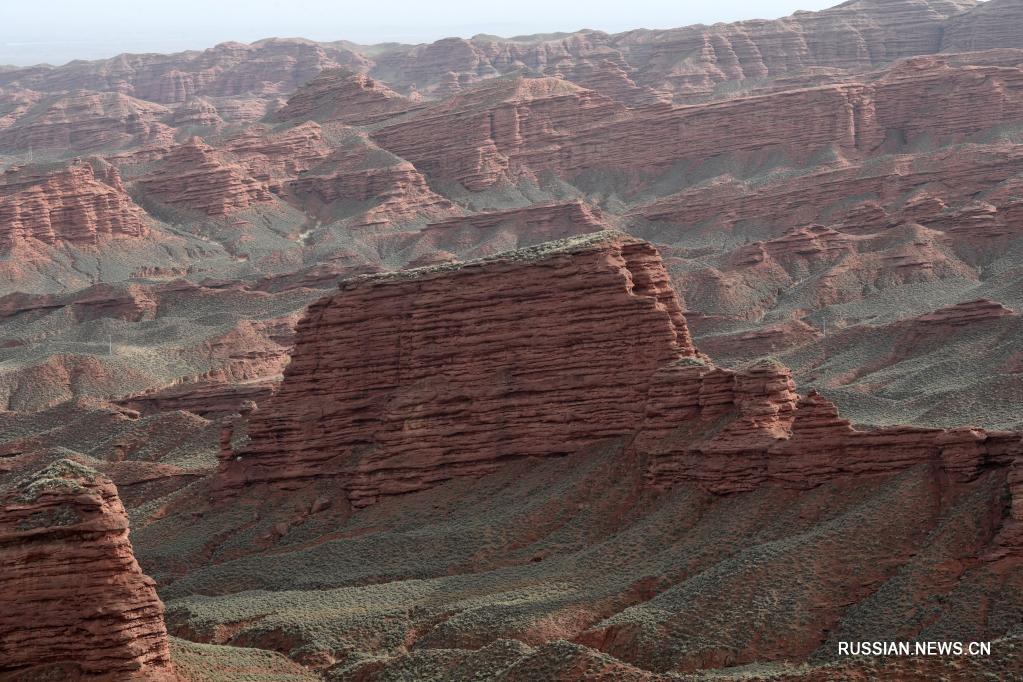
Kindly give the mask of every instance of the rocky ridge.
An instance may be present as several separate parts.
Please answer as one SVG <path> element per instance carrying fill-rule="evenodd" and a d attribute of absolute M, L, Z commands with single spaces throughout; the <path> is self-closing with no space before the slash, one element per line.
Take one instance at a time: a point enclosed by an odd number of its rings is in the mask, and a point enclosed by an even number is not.
<path fill-rule="evenodd" d="M 718 369 L 693 347 L 679 302 L 657 252 L 646 242 L 612 232 L 600 232 L 479 260 L 358 278 L 341 283 L 339 293 L 315 303 L 298 328 L 295 352 L 280 391 L 250 418 L 247 446 L 223 451 L 219 483 L 222 493 L 265 481 L 291 488 L 317 476 L 338 477 L 355 507 L 370 504 L 380 496 L 420 490 L 457 475 L 482 475 L 509 458 L 568 454 L 599 440 L 630 438 L 629 450 L 647 465 L 647 479 L 657 487 L 693 481 L 718 494 L 752 490 L 768 481 L 805 488 L 839 476 L 896 472 L 926 462 L 969 481 L 985 468 L 1008 466 L 1023 448 L 1019 433 L 896 427 L 860 432 L 838 416 L 837 408 L 814 391 L 800 399 L 788 368 L 768 360 L 740 370 Z M 973 316 L 1002 307 L 989 302 L 964 307 Z M 468 323 L 467 306 L 488 312 Z M 595 308 L 600 308 L 602 324 L 593 326 Z M 947 323 L 953 314 L 935 314 L 934 319 Z"/>
<path fill-rule="evenodd" d="M 0 181 L 0 222 L 3 226 L 2 243 L 7 249 L 33 241 L 51 245 L 71 244 L 80 246 L 95 245 L 106 239 L 121 237 L 134 238 L 146 236 L 149 232 L 144 212 L 130 198 L 115 167 L 100 162 L 79 162 L 52 173 L 30 167 L 7 170 Z"/>
<path fill-rule="evenodd" d="M 251 417 L 248 427 L 249 444 L 236 454 L 224 452 L 219 482 L 223 494 L 260 481 L 299 486 L 304 478 L 331 476 L 341 479 L 354 506 L 370 505 L 378 496 L 422 489 L 453 476 L 484 474 L 508 458 L 568 454 L 584 444 L 631 433 L 639 422 L 646 385 L 656 368 L 674 359 L 696 357 L 682 313 L 655 249 L 620 233 L 600 232 L 476 261 L 359 278 L 342 283 L 340 292 L 314 304 L 298 327 L 295 350 L 280 391 Z M 480 320 L 481 304 L 489 312 Z M 332 396 L 328 403 L 313 396 Z"/>
<path fill-rule="evenodd" d="M 128 537 L 128 520 L 113 483 L 103 475 L 73 460 L 59 460 L 6 489 L 0 508 L 0 550 L 5 568 L 0 577 L 0 676 L 25 679 L 29 676 L 51 676 L 72 680 L 178 680 L 171 664 L 161 602 L 151 579 L 144 575 L 134 557 Z M 74 573 L 74 580 L 67 581 L 68 572 Z"/>

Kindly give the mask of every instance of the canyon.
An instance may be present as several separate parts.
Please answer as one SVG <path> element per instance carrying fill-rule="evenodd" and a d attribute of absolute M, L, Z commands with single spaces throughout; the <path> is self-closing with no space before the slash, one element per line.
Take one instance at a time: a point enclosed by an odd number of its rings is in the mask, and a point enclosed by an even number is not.
<path fill-rule="evenodd" d="M 508 38 L 480 35 L 409 46 L 275 38 L 168 55 L 144 54 L 58 66 L 0 67 L 0 634 L 0 679 L 164 680 L 1009 679 L 1023 675 L 1023 417 L 1023 2 L 1016 0 L 850 0 L 830 9 L 776 19 L 609 34 L 593 30 Z M 838 641 L 991 641 L 990 657 L 840 657 Z"/>

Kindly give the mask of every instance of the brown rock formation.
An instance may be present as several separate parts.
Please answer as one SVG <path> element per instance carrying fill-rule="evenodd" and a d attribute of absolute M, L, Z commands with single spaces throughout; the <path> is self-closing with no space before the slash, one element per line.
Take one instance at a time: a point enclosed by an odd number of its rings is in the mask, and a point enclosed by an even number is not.
<path fill-rule="evenodd" d="M 788 368 L 769 360 L 738 371 L 713 367 L 692 347 L 678 301 L 656 252 L 645 242 L 605 231 L 479 261 L 355 279 L 341 284 L 341 292 L 314 305 L 300 324 L 295 354 L 279 393 L 251 418 L 250 443 L 240 453 L 224 452 L 220 475 L 222 494 L 251 483 L 268 482 L 289 487 L 319 475 L 339 478 L 356 507 L 371 503 L 379 496 L 417 490 L 453 476 L 489 473 L 500 461 L 521 456 L 567 454 L 603 438 L 634 436 L 629 449 L 648 463 L 648 479 L 658 487 L 693 481 L 718 494 L 749 490 L 770 481 L 798 487 L 815 486 L 839 476 L 888 473 L 929 461 L 954 476 L 970 481 L 983 467 L 1007 465 L 1020 450 L 1019 435 L 975 429 L 943 430 L 902 426 L 861 432 L 840 418 L 834 406 L 814 392 L 800 400 Z"/>
<path fill-rule="evenodd" d="M 156 388 L 118 400 L 117 404 L 148 414 L 167 411 L 184 410 L 206 417 L 216 417 L 239 412 L 247 412 L 276 392 L 283 368 L 287 365 L 294 338 L 294 329 L 299 315 L 292 315 L 282 318 L 242 322 L 229 332 L 205 341 L 195 352 L 206 358 L 213 368 L 198 376 L 183 377 L 170 386 Z"/>
<path fill-rule="evenodd" d="M 5 569 L 0 573 L 0 677 L 10 679 L 125 680 L 178 680 L 171 664 L 161 602 L 155 591 L 153 581 L 143 574 L 134 558 L 128 536 L 128 518 L 110 479 L 72 460 L 60 460 L 4 492 L 0 509 L 0 551 Z"/>
<path fill-rule="evenodd" d="M 275 113 L 274 118 L 279 121 L 299 120 L 334 121 L 356 126 L 375 123 L 408 111 L 416 106 L 415 102 L 398 94 L 383 84 L 364 74 L 359 74 L 344 70 L 325 70 L 311 81 L 298 89 L 289 99 L 286 105 Z"/>
<path fill-rule="evenodd" d="M 305 40 L 268 39 L 248 45 L 232 42 L 221 44 L 207 50 L 165 55 L 154 54 L 122 55 L 109 59 L 91 62 L 76 62 L 57 69 L 22 69 L 5 75 L 4 82 L 18 81 L 22 86 L 46 92 L 57 92 L 80 88 L 91 90 L 123 93 L 140 99 L 167 104 L 182 103 L 195 96 L 218 97 L 254 96 L 269 97 L 291 92 L 324 69 L 337 67 L 364 68 L 369 64 L 366 58 L 340 45 L 321 45 Z"/>
<path fill-rule="evenodd" d="M 355 506 L 370 504 L 379 496 L 419 490 L 454 476 L 486 474 L 508 458 L 567 454 L 588 443 L 631 433 L 640 422 L 647 385 L 657 368 L 673 359 L 696 357 L 679 305 L 655 250 L 646 243 L 617 233 L 602 232 L 470 263 L 359 278 L 343 283 L 340 292 L 313 305 L 299 326 L 295 352 L 280 392 L 254 415 L 249 425 L 250 445 L 237 454 L 225 453 L 219 478 L 221 494 L 261 481 L 292 487 L 311 477 L 337 476 Z"/>
<path fill-rule="evenodd" d="M 409 160 L 429 176 L 462 183 L 469 190 L 480 191 L 501 181 L 513 181 L 547 168 L 562 168 L 573 154 L 557 148 L 593 126 L 604 125 L 625 115 L 625 107 L 610 99 L 562 80 L 551 78 L 533 79 L 510 77 L 489 82 L 415 115 L 412 119 L 377 131 L 372 137 L 381 146 Z"/>
<path fill-rule="evenodd" d="M 255 125 L 244 133 L 230 138 L 224 145 L 224 151 L 232 153 L 255 179 L 268 184 L 271 190 L 278 192 L 283 183 L 294 178 L 315 165 L 329 154 L 331 149 L 324 139 L 322 127 L 313 122 L 309 122 L 275 133 L 271 133 Z"/>
<path fill-rule="evenodd" d="M 157 170 L 136 181 L 146 194 L 169 206 L 196 211 L 211 217 L 222 217 L 255 204 L 270 201 L 272 196 L 266 183 L 251 177 L 241 165 L 228 159 L 203 142 L 201 138 L 194 137 L 187 143 L 174 148 L 163 160 Z"/>
<path fill-rule="evenodd" d="M 3 227 L 0 242 L 6 249 L 31 239 L 48 244 L 94 245 L 105 239 L 117 237 L 142 237 L 148 233 L 143 212 L 129 197 L 116 170 L 105 163 L 75 162 L 65 168 L 49 173 L 32 167 L 8 170 L 0 182 L 0 223 Z"/>
<path fill-rule="evenodd" d="M 986 299 L 978 299 L 943 308 L 917 318 L 917 322 L 942 326 L 970 326 L 981 321 L 1000 318 L 1013 315 L 1014 311 L 997 302 Z"/>
<path fill-rule="evenodd" d="M 64 96 L 46 97 L 7 127 L 0 129 L 0 152 L 14 153 L 30 151 L 91 152 L 170 140 L 173 131 L 161 121 L 169 112 L 162 106 L 117 93 L 81 92 L 76 85 L 74 91 Z"/>
<path fill-rule="evenodd" d="M 436 219 L 460 213 L 451 201 L 432 191 L 422 173 L 411 163 L 379 148 L 364 133 L 349 131 L 340 145 L 316 167 L 285 183 L 282 196 L 325 220 L 354 217 L 357 225 L 366 226 L 407 223 L 421 218 Z"/>
<path fill-rule="evenodd" d="M 556 79 L 505 78 L 484 84 L 374 133 L 373 140 L 410 161 L 430 176 L 461 183 L 474 192 L 503 181 L 534 177 L 546 170 L 567 177 L 596 169 L 613 169 L 635 174 L 662 171 L 681 161 L 700 162 L 723 155 L 783 153 L 794 162 L 805 162 L 829 147 L 851 156 L 873 153 L 885 144 L 902 145 L 919 141 L 925 136 L 949 143 L 1023 116 L 1023 70 L 1016 68 L 953 65 L 940 58 L 925 57 L 898 63 L 880 78 L 793 89 L 690 106 L 654 105 L 631 111 L 607 98 Z M 927 110 L 911 103 L 931 102 Z M 764 116 L 773 121 L 771 127 L 763 127 Z"/>
<path fill-rule="evenodd" d="M 669 388 L 652 387 L 647 420 L 632 447 L 650 459 L 649 478 L 658 487 L 685 481 L 698 482 L 718 494 L 752 489 L 769 480 L 801 488 L 818 485 L 835 477 L 896 472 L 921 463 L 930 463 L 963 480 L 972 480 L 984 466 L 1007 466 L 1023 448 L 1019 433 L 995 432 L 967 428 L 947 430 L 899 426 L 868 431 L 857 430 L 839 416 L 836 407 L 814 391 L 795 403 L 788 369 L 756 366 L 749 370 L 734 372 L 695 366 L 662 371 L 659 383 L 674 384 L 679 371 L 688 379 L 678 396 Z M 709 402 L 703 397 L 708 393 L 716 398 Z"/>
<path fill-rule="evenodd" d="M 962 52 L 1000 48 L 1020 48 L 1021 27 L 1023 23 L 1023 6 L 1015 0 L 991 0 L 979 4 L 969 11 L 953 17 L 946 22 L 941 44 L 942 52 Z"/>

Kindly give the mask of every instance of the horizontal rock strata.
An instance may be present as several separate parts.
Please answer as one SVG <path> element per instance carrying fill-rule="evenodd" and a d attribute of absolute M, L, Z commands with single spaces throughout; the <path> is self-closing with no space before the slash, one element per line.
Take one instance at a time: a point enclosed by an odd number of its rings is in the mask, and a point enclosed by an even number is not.
<path fill-rule="evenodd" d="M 62 169 L 51 172 L 30 167 L 8 170 L 0 179 L 0 245 L 7 248 L 32 240 L 51 245 L 69 244 L 78 246 L 96 244 L 104 239 L 116 237 L 142 237 L 149 233 L 142 210 L 132 202 L 116 170 L 108 164 L 96 161 L 96 167 L 87 162 L 76 162 Z"/>
<path fill-rule="evenodd" d="M 298 327 L 296 349 L 279 392 L 250 417 L 248 445 L 236 453 L 225 447 L 218 481 L 222 496 L 254 482 L 301 487 L 303 478 L 336 477 L 355 506 L 367 505 L 382 495 L 416 491 L 453 476 L 486 474 L 509 457 L 565 455 L 597 440 L 624 437 L 629 455 L 645 463 L 648 481 L 658 488 L 691 481 L 719 494 L 751 490 L 768 481 L 798 487 L 814 486 L 838 476 L 886 473 L 929 462 L 956 479 L 971 480 L 984 468 L 1006 466 L 1023 451 L 1019 434 L 967 428 L 948 430 L 904 426 L 860 431 L 841 418 L 834 405 L 815 392 L 800 399 L 788 368 L 767 360 L 737 371 L 715 367 L 693 347 L 677 297 L 656 251 L 646 242 L 612 232 L 599 232 L 462 264 L 456 263 L 344 281 L 338 293 L 314 304 Z M 967 318 L 1007 314 L 998 303 L 976 302 L 962 306 Z"/>
<path fill-rule="evenodd" d="M 143 574 L 134 557 L 128 537 L 128 519 L 113 483 L 101 474 L 72 460 L 61 460 L 0 492 L 0 641 L 0 678 L 83 680 L 178 680 L 171 664 L 161 602 L 154 588 L 154 582 Z"/>
<path fill-rule="evenodd" d="M 366 505 L 381 495 L 414 491 L 456 475 L 487 473 L 507 458 L 566 454 L 595 441 L 629 434 L 641 423 L 647 386 L 657 368 L 675 359 L 696 357 L 677 299 L 656 252 L 649 244 L 617 233 L 601 232 L 478 261 L 348 280 L 338 293 L 312 305 L 298 328 L 295 352 L 279 393 L 256 411 L 249 424 L 250 444 L 238 453 L 226 452 L 219 477 L 222 494 L 254 481 L 300 485 L 303 478 L 338 476 L 354 505 Z"/>
<path fill-rule="evenodd" d="M 172 150 L 162 161 L 158 169 L 136 181 L 145 194 L 168 206 L 199 212 L 211 217 L 221 217 L 256 204 L 271 201 L 273 197 L 267 184 L 252 177 L 242 165 L 228 159 L 196 137 Z"/>
<path fill-rule="evenodd" d="M 338 121 L 351 125 L 365 125 L 375 123 L 414 108 L 415 103 L 393 91 L 383 84 L 364 74 L 359 74 L 340 69 L 322 71 L 317 77 L 297 90 L 283 107 L 275 113 L 274 118 L 279 121 L 301 120 Z"/>

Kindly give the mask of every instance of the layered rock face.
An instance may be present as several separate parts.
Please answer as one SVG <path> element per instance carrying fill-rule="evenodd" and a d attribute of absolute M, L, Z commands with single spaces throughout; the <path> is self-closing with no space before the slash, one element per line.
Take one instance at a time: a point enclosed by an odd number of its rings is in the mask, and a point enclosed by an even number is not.
<path fill-rule="evenodd" d="M 158 170 L 138 180 L 139 184 L 148 195 L 169 206 L 200 212 L 211 217 L 222 217 L 255 204 L 270 201 L 272 197 L 267 184 L 250 176 L 241 165 L 224 157 L 196 136 L 186 144 L 178 146 L 164 158 Z"/>
<path fill-rule="evenodd" d="M 431 189 L 422 173 L 410 162 L 382 149 L 370 140 L 365 133 L 347 130 L 343 141 L 314 167 L 285 182 L 282 193 L 288 200 L 325 220 L 357 214 L 355 223 L 360 226 L 378 226 L 407 223 L 420 218 L 437 219 L 460 213 L 452 202 Z"/>
<path fill-rule="evenodd" d="M 102 474 L 71 460 L 60 460 L 4 491 L 0 506 L 0 554 L 5 569 L 0 573 L 0 677 L 10 679 L 125 680 L 178 681 L 171 664 L 161 602 L 151 579 L 144 575 L 135 559 L 128 538 L 128 519 L 112 482 Z"/>
<path fill-rule="evenodd" d="M 3 227 L 0 243 L 7 248 L 33 240 L 49 244 L 94 245 L 105 239 L 116 237 L 144 237 L 148 232 L 143 212 L 129 197 L 116 170 L 108 164 L 77 162 L 63 169 L 53 172 L 28 168 L 7 170 L 0 184 L 0 223 Z"/>
<path fill-rule="evenodd" d="M 353 73 L 345 70 L 326 70 L 297 90 L 283 107 L 275 113 L 274 118 L 279 121 L 298 120 L 336 121 L 351 125 L 365 125 L 375 123 L 414 108 L 415 103 L 393 91 L 385 85 L 364 74 Z"/>
<path fill-rule="evenodd" d="M 76 62 L 59 69 L 24 69 L 4 74 L 4 82 L 18 81 L 22 86 L 45 92 L 62 91 L 76 88 L 123 93 L 141 99 L 167 104 L 182 103 L 195 96 L 232 97 L 243 95 L 269 96 L 292 91 L 324 69 L 342 66 L 353 68 L 365 67 L 367 62 L 364 57 L 337 45 L 326 46 L 303 40 L 268 39 L 251 44 L 224 43 L 210 49 L 169 55 L 150 54 L 124 55 L 97 62 Z"/>
<path fill-rule="evenodd" d="M 702 162 L 723 155 L 763 155 L 776 150 L 794 161 L 806 162 L 829 147 L 853 156 L 876 153 L 885 143 L 896 146 L 917 143 L 924 135 L 947 143 L 1023 116 L 1023 70 L 996 66 L 958 66 L 937 58 L 925 57 L 900 63 L 880 78 L 781 91 L 690 106 L 653 105 L 630 111 L 609 98 L 556 79 L 503 78 L 480 86 L 374 133 L 373 140 L 411 161 L 430 176 L 460 183 L 475 192 L 502 182 L 533 179 L 546 170 L 568 178 L 596 169 L 611 169 L 633 173 L 660 172 L 681 161 Z M 763 125 L 765 115 L 773 122 L 768 128 Z"/>
<path fill-rule="evenodd" d="M 457 475 L 479 475 L 517 457 L 570 454 L 587 444 L 614 437 L 631 437 L 629 451 L 647 463 L 647 479 L 659 487 L 692 481 L 716 493 L 748 491 L 768 482 L 807 488 L 841 476 L 895 472 L 928 461 L 967 481 L 984 468 L 1007 466 L 1021 450 L 1019 434 L 971 429 L 947 430 L 904 427 L 859 432 L 839 417 L 835 406 L 814 392 L 800 400 L 788 368 L 768 360 L 739 371 L 716 368 L 692 346 L 679 302 L 656 251 L 645 242 L 611 232 L 600 232 L 477 261 L 360 278 L 342 283 L 340 292 L 315 304 L 299 326 L 295 353 L 279 393 L 251 417 L 248 445 L 238 452 L 224 451 L 219 480 L 222 495 L 252 483 L 270 482 L 290 488 L 315 477 L 336 477 L 354 505 L 363 506 L 384 495 L 415 491 Z M 989 303 L 966 305 L 967 310 L 1001 308 Z"/>
<path fill-rule="evenodd" d="M 795 393 L 789 369 L 764 363 L 742 371 L 724 370 L 687 361 L 664 369 L 651 389 L 647 420 L 631 447 L 649 460 L 648 479 L 656 486 L 667 487 L 684 482 L 695 482 L 718 494 L 752 490 L 768 481 L 799 488 L 812 487 L 842 477 L 897 472 L 918 464 L 931 463 L 959 480 L 973 480 L 983 468 L 1007 467 L 1023 450 L 1019 432 L 991 432 L 968 428 L 945 430 L 901 426 L 865 431 L 857 430 L 839 416 L 836 406 L 814 391 L 801 399 Z"/>
<path fill-rule="evenodd" d="M 555 78 L 532 79 L 513 77 L 488 83 L 418 114 L 413 120 L 382 129 L 373 134 L 373 139 L 382 146 L 411 161 L 428 175 L 463 184 L 470 191 L 483 190 L 502 180 L 514 180 L 540 170 L 560 165 L 573 154 L 567 149 L 559 153 L 554 147 L 599 124 L 606 124 L 625 115 L 626 107 L 608 98 Z"/>
<path fill-rule="evenodd" d="M 164 106 L 115 93 L 81 92 L 77 87 L 65 96 L 44 97 L 31 108 L 27 108 L 7 126 L 0 126 L 0 153 L 30 152 L 91 152 L 170 140 L 174 132 L 160 120 L 169 113 Z"/>
<path fill-rule="evenodd" d="M 647 243 L 616 233 L 602 232 L 475 262 L 359 278 L 342 283 L 340 292 L 314 304 L 298 328 L 296 349 L 279 393 L 254 413 L 249 425 L 250 444 L 236 454 L 225 452 L 218 481 L 222 495 L 249 483 L 270 482 L 285 486 L 302 485 L 302 479 L 336 477 L 356 507 L 372 503 L 378 496 L 414 491 L 455 476 L 484 474 L 510 458 L 567 454 L 588 443 L 631 433 L 643 418 L 642 407 L 648 383 L 658 367 L 675 359 L 696 357 L 679 305 L 656 251 Z"/>
<path fill-rule="evenodd" d="M 943 52 L 962 52 L 1000 48 L 1020 48 L 1020 32 L 1023 25 L 1023 5 L 1015 0 L 988 0 L 966 13 L 950 18 L 946 24 L 942 39 L 941 48 Z"/>

